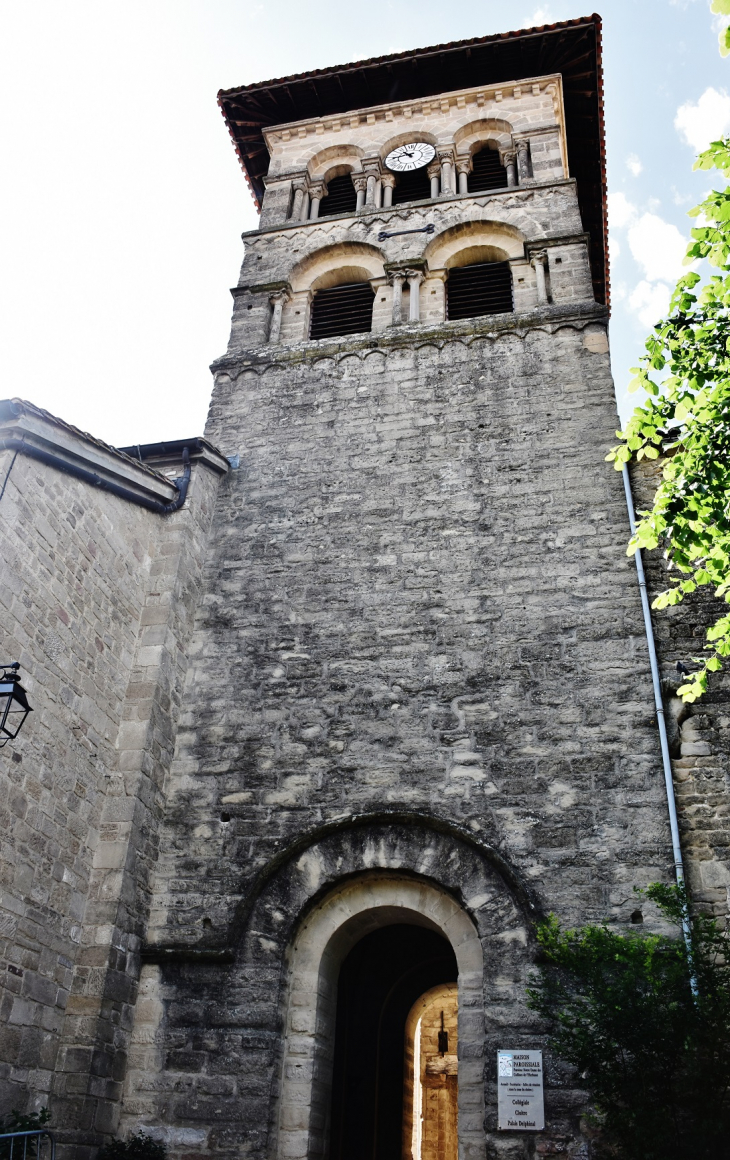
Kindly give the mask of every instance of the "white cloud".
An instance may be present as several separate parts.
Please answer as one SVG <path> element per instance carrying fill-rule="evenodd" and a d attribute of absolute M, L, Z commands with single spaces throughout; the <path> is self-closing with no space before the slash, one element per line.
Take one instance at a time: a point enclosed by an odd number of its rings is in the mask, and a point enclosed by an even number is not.
<path fill-rule="evenodd" d="M 678 206 L 684 206 L 694 204 L 698 199 L 692 195 L 682 195 L 673 185 L 672 190 L 672 199 L 674 204 Z"/>
<path fill-rule="evenodd" d="M 611 266 L 614 266 L 616 261 L 620 255 L 621 251 L 621 247 L 617 237 L 613 232 L 609 236 L 609 250 Z"/>
<path fill-rule="evenodd" d="M 625 282 L 621 281 L 619 282 L 612 283 L 611 295 L 614 302 L 618 302 L 622 301 L 627 297 L 628 289 Z"/>
<path fill-rule="evenodd" d="M 653 327 L 667 312 L 671 294 L 671 288 L 662 282 L 651 284 L 643 279 L 634 289 L 628 299 L 629 305 L 640 323 L 648 329 Z"/>
<path fill-rule="evenodd" d="M 674 282 L 683 272 L 683 259 L 686 253 L 687 241 L 675 226 L 652 213 L 645 213 L 630 225 L 628 236 L 629 247 L 634 258 L 643 269 L 644 276 L 650 282 L 663 280 Z"/>
<path fill-rule="evenodd" d="M 712 18 L 712 28 L 718 35 L 727 27 L 730 22 L 726 14 L 714 14 Z"/>
<path fill-rule="evenodd" d="M 546 7 L 538 7 L 531 16 L 528 17 L 525 23 L 525 27 L 536 27 L 555 22 L 556 18 L 552 12 Z"/>
<path fill-rule="evenodd" d="M 643 169 L 642 163 L 637 155 L 632 153 L 627 156 L 626 161 L 627 167 L 633 176 L 638 177 Z"/>
<path fill-rule="evenodd" d="M 730 97 L 726 91 L 708 87 L 694 105 L 688 102 L 678 108 L 674 123 L 676 129 L 685 142 L 698 152 L 706 148 L 712 142 L 730 132 Z"/>
<path fill-rule="evenodd" d="M 637 212 L 636 208 L 626 197 L 621 191 L 608 194 L 609 226 L 616 228 L 622 228 L 630 224 L 637 217 Z"/>

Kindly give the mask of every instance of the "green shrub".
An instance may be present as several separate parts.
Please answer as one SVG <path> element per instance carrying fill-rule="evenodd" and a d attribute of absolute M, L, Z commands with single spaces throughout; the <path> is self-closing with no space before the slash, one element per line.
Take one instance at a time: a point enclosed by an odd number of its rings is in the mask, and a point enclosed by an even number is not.
<path fill-rule="evenodd" d="M 32 1131 L 42 1129 L 50 1120 L 50 1114 L 47 1108 L 43 1108 L 38 1112 L 33 1112 L 21 1114 L 15 1108 L 5 1117 L 0 1117 L 0 1135 L 17 1132 Z M 26 1155 L 26 1160 L 36 1160 L 37 1154 L 37 1143 L 34 1139 L 27 1144 Z M 0 1160 L 9 1160 L 11 1147 L 10 1141 L 0 1141 Z M 14 1150 L 15 1157 L 19 1155 L 17 1144 Z"/>
<path fill-rule="evenodd" d="M 656 884 L 643 892 L 678 929 L 677 938 L 639 933 L 620 934 L 602 924 L 564 932 L 553 916 L 537 932 L 545 962 L 528 993 L 528 1005 L 547 1021 L 553 1051 L 576 1068 L 581 1085 L 591 1094 L 596 1110 L 597 1154 L 631 1160 L 714 1160 L 730 1155 L 730 933 L 705 915 L 690 915 L 685 890 Z M 690 933 L 689 949 L 681 935 L 683 923 Z"/>
<path fill-rule="evenodd" d="M 140 1131 L 131 1136 L 126 1140 L 114 1140 L 102 1147 L 98 1155 L 98 1160 L 167 1160 L 167 1146 Z"/>

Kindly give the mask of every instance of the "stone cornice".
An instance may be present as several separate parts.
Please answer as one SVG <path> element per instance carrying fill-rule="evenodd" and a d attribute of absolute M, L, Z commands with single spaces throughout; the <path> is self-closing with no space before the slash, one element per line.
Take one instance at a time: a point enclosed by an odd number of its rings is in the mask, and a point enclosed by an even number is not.
<path fill-rule="evenodd" d="M 481 194 L 453 194 L 447 198 L 424 199 L 408 205 L 375 208 L 365 207 L 357 213 L 335 215 L 304 221 L 288 221 L 254 230 L 243 232 L 240 237 L 245 240 L 264 235 L 287 232 L 296 229 L 312 229 L 327 224 L 349 220 L 356 222 L 369 219 L 377 215 L 386 218 L 391 215 L 395 218 L 401 216 L 406 209 L 411 213 L 434 207 L 440 209 L 452 203 L 465 203 L 470 201 L 483 206 L 489 201 L 522 195 L 531 196 L 538 192 L 556 188 L 560 189 L 575 188 L 577 182 L 572 178 L 561 178 L 542 182 L 533 180 L 529 185 L 516 186 L 502 189 L 486 191 Z"/>
<path fill-rule="evenodd" d="M 332 340 L 308 341 L 289 346 L 277 345 L 229 353 L 216 360 L 210 368 L 213 373 L 262 369 L 272 364 L 285 365 L 362 352 L 421 346 L 429 343 L 457 341 L 479 336 L 496 337 L 507 332 L 522 338 L 535 329 L 551 331 L 569 324 L 580 330 L 592 322 L 608 325 L 608 309 L 595 301 L 581 304 L 552 305 L 521 313 L 513 313 L 431 324 L 420 322 L 387 329 L 377 334 L 347 336 L 342 341 Z"/>
<path fill-rule="evenodd" d="M 429 116 L 432 109 L 447 111 L 452 107 L 463 110 L 472 105 L 478 118 L 499 116 L 499 106 L 505 100 L 518 100 L 533 95 L 536 85 L 540 93 L 547 92 L 553 99 L 553 106 L 557 125 L 564 131 L 562 78 L 559 72 L 517 81 L 509 81 L 495 85 L 481 86 L 452 91 L 414 100 L 400 101 L 353 110 L 346 113 L 279 124 L 263 129 L 263 136 L 270 153 L 278 142 L 330 132 L 339 133 L 363 123 L 381 122 L 392 124 L 409 120 L 418 115 Z M 392 131 L 403 131 L 401 124 Z"/>

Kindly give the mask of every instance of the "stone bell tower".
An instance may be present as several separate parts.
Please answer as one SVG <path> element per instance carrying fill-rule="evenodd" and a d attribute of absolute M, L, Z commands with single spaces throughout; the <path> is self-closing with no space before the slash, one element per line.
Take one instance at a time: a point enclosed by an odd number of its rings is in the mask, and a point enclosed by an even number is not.
<path fill-rule="evenodd" d="M 600 21 L 595 16 L 546 28 L 447 45 L 222 92 L 220 104 L 262 219 L 247 236 L 228 352 L 217 361 L 207 436 L 234 465 L 219 487 L 160 846 L 124 1105 L 128 1125 L 154 1125 L 180 1154 L 378 1160 L 532 1155 L 536 1131 L 546 1149 L 580 1156 L 580 1098 L 548 1073 L 545 1129 L 498 1130 L 496 1104 L 496 1050 L 545 1046 L 523 994 L 534 959 L 534 919 L 552 910 L 568 923 L 630 919 L 632 886 L 669 875 L 671 859 L 638 592 L 626 551 L 626 515 L 620 479 L 603 458 L 617 421 L 608 356 Z"/>

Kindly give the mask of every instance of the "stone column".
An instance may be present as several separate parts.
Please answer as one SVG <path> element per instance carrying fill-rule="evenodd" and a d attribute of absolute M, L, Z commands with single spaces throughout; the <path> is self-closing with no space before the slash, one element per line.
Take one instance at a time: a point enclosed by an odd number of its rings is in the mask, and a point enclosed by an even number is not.
<path fill-rule="evenodd" d="M 457 158 L 456 165 L 458 176 L 458 190 L 459 194 L 468 194 L 468 175 L 471 169 L 471 158 Z"/>
<path fill-rule="evenodd" d="M 325 189 L 323 181 L 312 185 L 310 190 L 311 202 L 309 216 L 310 220 L 318 219 L 320 203 L 325 193 Z"/>
<path fill-rule="evenodd" d="M 307 221 L 309 214 L 309 208 L 310 196 L 308 188 L 305 188 L 303 196 L 302 206 L 300 216 L 300 221 Z"/>
<path fill-rule="evenodd" d="M 453 150 L 450 148 L 437 151 L 441 168 L 441 193 L 443 197 L 453 193 L 452 177 L 453 159 Z"/>
<path fill-rule="evenodd" d="M 393 294 L 392 307 L 392 325 L 397 326 L 401 324 L 402 296 L 402 288 L 405 275 L 399 272 L 392 275 Z"/>
<path fill-rule="evenodd" d="M 420 285 L 423 280 L 423 275 L 419 272 L 408 271 L 406 275 L 410 291 L 409 318 L 409 322 L 416 322 L 420 320 Z"/>
<path fill-rule="evenodd" d="M 544 305 L 548 304 L 548 298 L 546 272 L 547 255 L 545 251 L 541 251 L 533 254 L 530 265 L 535 269 L 537 285 L 537 289 L 538 305 Z"/>
<path fill-rule="evenodd" d="M 383 190 L 383 208 L 390 208 L 392 205 L 393 190 L 395 186 L 395 177 L 391 174 L 384 174 L 381 179 L 381 182 Z"/>
<path fill-rule="evenodd" d="M 382 170 L 380 159 L 379 157 L 371 157 L 363 159 L 362 166 L 367 179 L 366 196 L 366 206 L 373 209 L 378 208 L 377 193 L 377 187 L 380 181 Z"/>
<path fill-rule="evenodd" d="M 430 180 L 431 188 L 431 198 L 438 198 L 440 186 L 439 180 L 440 170 L 440 162 L 437 160 L 431 162 L 427 168 L 427 174 Z"/>
<path fill-rule="evenodd" d="M 509 151 L 504 153 L 503 158 L 507 173 L 507 183 L 508 187 L 513 187 L 517 185 L 516 155 L 515 151 Z"/>
<path fill-rule="evenodd" d="M 367 182 L 367 178 L 365 174 L 359 173 L 357 174 L 352 174 L 352 179 L 356 192 L 357 197 L 356 204 L 356 212 L 362 211 L 365 201 Z"/>
<path fill-rule="evenodd" d="M 289 295 L 287 290 L 280 290 L 269 296 L 273 308 L 268 340 L 269 344 L 273 344 L 279 341 L 281 326 L 283 306 L 288 299 Z"/>
<path fill-rule="evenodd" d="M 294 195 L 294 199 L 290 219 L 296 221 L 301 219 L 304 196 L 306 189 L 306 182 L 302 179 L 293 181 Z"/>
<path fill-rule="evenodd" d="M 530 166 L 529 141 L 522 140 L 517 143 L 517 165 L 520 184 L 522 184 L 531 177 Z"/>

